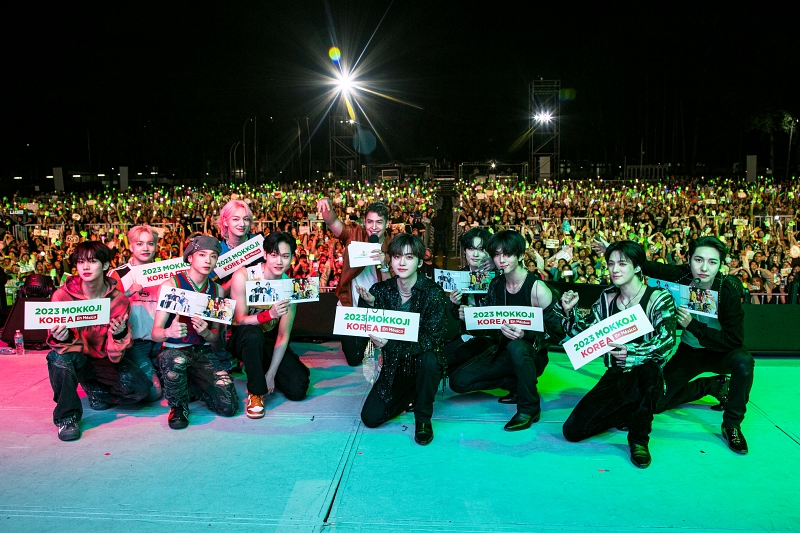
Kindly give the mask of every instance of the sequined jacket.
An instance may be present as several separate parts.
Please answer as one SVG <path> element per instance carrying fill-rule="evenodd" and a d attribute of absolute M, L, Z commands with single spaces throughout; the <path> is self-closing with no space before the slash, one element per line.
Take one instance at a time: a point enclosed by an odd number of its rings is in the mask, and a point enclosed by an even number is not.
<path fill-rule="evenodd" d="M 644 310 L 654 329 L 652 332 L 645 334 L 641 342 L 627 342 L 627 356 L 623 370 L 629 371 L 634 367 L 652 361 L 663 367 L 676 350 L 676 325 L 675 306 L 672 296 L 665 290 L 646 288 L 651 293 Z M 560 305 L 554 307 L 555 314 L 562 320 L 564 330 L 568 336 L 565 341 L 577 335 L 593 325 L 611 316 L 612 302 L 620 290 L 616 287 L 612 286 L 603 291 L 600 297 L 592 306 L 589 315 L 583 316 L 574 306 L 568 315 L 564 313 Z M 610 352 L 603 355 L 604 365 L 609 368 L 620 368 L 613 364 L 615 360 Z"/>
<path fill-rule="evenodd" d="M 395 375 L 416 376 L 417 356 L 427 352 L 433 353 L 440 364 L 446 369 L 446 363 L 443 350 L 444 342 L 443 335 L 445 328 L 446 312 L 449 301 L 441 287 L 427 277 L 419 275 L 412 289 L 408 312 L 420 313 L 418 342 L 391 340 L 382 348 L 383 360 L 382 373 L 386 373 L 387 379 L 379 381 L 383 386 L 378 392 L 382 399 L 387 400 L 391 397 L 391 390 Z M 392 310 L 400 310 L 401 298 L 397 285 L 397 277 L 395 276 L 387 280 L 374 284 L 369 291 L 375 298 L 374 304 L 370 306 L 363 299 L 359 299 L 359 307 Z"/>

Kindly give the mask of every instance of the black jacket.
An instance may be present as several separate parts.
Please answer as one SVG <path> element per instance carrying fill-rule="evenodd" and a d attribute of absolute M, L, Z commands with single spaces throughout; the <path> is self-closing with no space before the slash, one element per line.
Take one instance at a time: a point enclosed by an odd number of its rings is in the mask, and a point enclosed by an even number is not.
<path fill-rule="evenodd" d="M 719 322 L 722 329 L 716 330 L 697 320 L 692 320 L 686 329 L 693 334 L 704 348 L 715 351 L 727 352 L 744 347 L 744 333 L 743 329 L 744 313 L 741 302 L 742 294 L 742 285 L 737 277 L 718 274 L 714 280 L 711 289 L 719 292 Z M 646 276 L 689 286 L 693 281 L 690 265 L 669 265 L 648 261 L 643 267 L 643 272 Z"/>

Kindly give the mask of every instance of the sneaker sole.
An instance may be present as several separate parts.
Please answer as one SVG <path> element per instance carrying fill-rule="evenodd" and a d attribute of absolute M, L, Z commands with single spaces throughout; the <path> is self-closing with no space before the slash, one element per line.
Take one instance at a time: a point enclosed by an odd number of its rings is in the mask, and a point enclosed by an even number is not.
<path fill-rule="evenodd" d="M 248 412 L 246 412 L 246 416 L 251 419 L 259 419 L 264 417 L 265 415 L 265 413 L 264 412 L 257 414 L 252 414 Z"/>

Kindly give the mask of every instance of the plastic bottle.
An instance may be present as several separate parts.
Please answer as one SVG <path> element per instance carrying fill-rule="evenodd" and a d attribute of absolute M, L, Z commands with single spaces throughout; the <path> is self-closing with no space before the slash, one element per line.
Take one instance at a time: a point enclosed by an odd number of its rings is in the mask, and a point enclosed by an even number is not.
<path fill-rule="evenodd" d="M 14 337 L 15 347 L 17 355 L 24 355 L 25 353 L 24 339 L 23 335 L 20 330 L 16 330 Z"/>

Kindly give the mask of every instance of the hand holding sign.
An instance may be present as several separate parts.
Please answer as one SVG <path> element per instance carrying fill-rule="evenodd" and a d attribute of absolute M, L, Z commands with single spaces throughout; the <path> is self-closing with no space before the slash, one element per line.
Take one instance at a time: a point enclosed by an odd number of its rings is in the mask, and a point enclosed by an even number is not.
<path fill-rule="evenodd" d="M 169 328 L 166 329 L 166 332 L 169 338 L 179 339 L 183 337 L 188 333 L 188 329 L 185 323 L 179 322 L 176 318 L 171 324 Z"/>
<path fill-rule="evenodd" d="M 55 340 L 59 342 L 65 342 L 69 336 L 69 330 L 65 327 L 67 326 L 59 325 L 54 327 L 50 331 L 50 333 Z"/>
<path fill-rule="evenodd" d="M 127 313 L 120 319 L 111 318 L 109 324 L 109 329 L 113 336 L 119 335 L 124 331 L 127 326 L 127 321 L 129 316 Z"/>
<path fill-rule="evenodd" d="M 373 335 L 369 335 L 369 337 L 374 345 L 379 348 L 383 348 L 388 342 L 388 339 L 382 339 L 377 337 Z"/>

